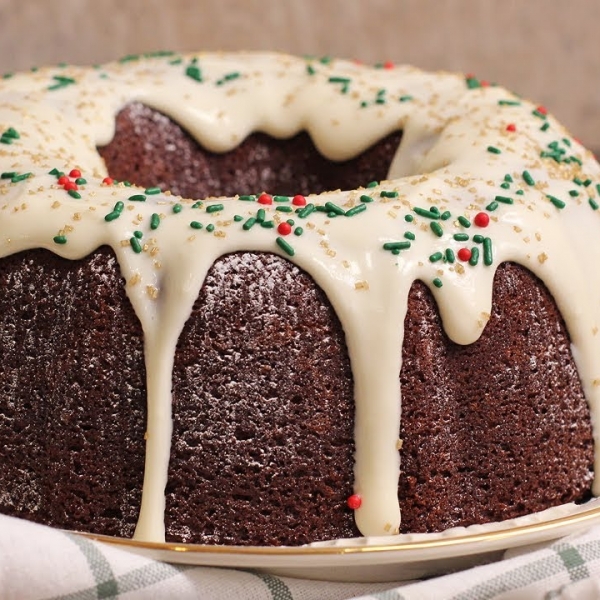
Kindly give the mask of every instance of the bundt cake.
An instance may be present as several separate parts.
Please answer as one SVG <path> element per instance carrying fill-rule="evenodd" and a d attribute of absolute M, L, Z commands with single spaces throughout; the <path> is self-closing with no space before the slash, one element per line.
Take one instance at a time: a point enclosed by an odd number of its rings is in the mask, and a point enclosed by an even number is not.
<path fill-rule="evenodd" d="M 372 67 L 345 61 L 256 53 L 183 55 L 161 52 L 87 69 L 65 65 L 4 76 L 0 88 L 0 512 L 64 528 L 149 540 L 219 544 L 294 545 L 329 539 L 441 531 L 455 526 L 501 521 L 570 502 L 583 502 L 600 490 L 594 482 L 600 377 L 600 242 L 600 165 L 545 109 L 477 78 L 384 64 Z"/>

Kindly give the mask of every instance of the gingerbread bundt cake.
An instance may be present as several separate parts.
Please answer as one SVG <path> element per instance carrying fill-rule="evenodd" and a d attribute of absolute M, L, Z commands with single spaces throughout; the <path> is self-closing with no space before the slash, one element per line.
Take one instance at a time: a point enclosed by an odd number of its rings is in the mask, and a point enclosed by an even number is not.
<path fill-rule="evenodd" d="M 64 66 L 4 77 L 0 90 L 0 512 L 62 527 L 141 539 L 226 544 L 299 544 L 328 539 L 443 530 L 454 526 L 501 521 L 594 495 L 595 443 L 600 387 L 599 276 L 600 165 L 544 108 L 474 78 L 389 65 L 373 68 L 343 61 L 265 54 L 181 55 L 160 52 L 90 69 Z"/>

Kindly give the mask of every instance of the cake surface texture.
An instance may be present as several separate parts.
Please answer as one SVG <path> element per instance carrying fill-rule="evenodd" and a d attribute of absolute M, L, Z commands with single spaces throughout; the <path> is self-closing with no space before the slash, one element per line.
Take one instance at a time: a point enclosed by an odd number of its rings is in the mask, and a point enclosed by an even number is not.
<path fill-rule="evenodd" d="M 262 53 L 192 54 L 157 53 L 90 68 L 63 65 L 4 77 L 0 86 L 0 512 L 64 528 L 147 540 L 218 544 L 295 545 L 331 539 L 432 531 L 510 519 L 597 495 L 600 375 L 600 165 L 544 108 L 474 77 L 391 65 L 371 67 L 347 61 Z"/>

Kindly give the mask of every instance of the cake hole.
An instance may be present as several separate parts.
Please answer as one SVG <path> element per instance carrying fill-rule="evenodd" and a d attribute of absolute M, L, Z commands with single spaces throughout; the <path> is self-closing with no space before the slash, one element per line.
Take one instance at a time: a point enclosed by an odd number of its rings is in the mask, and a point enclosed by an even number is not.
<path fill-rule="evenodd" d="M 167 116 L 141 103 L 131 103 L 117 114 L 115 137 L 108 145 L 98 148 L 111 177 L 119 181 L 127 181 L 143 187 L 157 186 L 185 198 L 197 198 L 266 192 L 277 195 L 289 195 L 319 193 L 340 189 L 356 189 L 370 182 L 386 179 L 402 136 L 401 131 L 392 132 L 355 158 L 340 162 L 331 161 L 320 154 L 305 131 L 287 139 L 277 139 L 261 132 L 252 133 L 235 148 L 225 153 L 215 153 L 205 149 L 181 127 Z"/>

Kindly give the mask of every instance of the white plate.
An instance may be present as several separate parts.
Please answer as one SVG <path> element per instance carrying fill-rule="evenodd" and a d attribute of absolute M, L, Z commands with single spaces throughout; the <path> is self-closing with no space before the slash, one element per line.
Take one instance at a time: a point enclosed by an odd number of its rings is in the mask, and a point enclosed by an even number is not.
<path fill-rule="evenodd" d="M 325 542 L 299 547 L 267 547 L 215 546 L 193 544 L 153 543 L 86 533 L 80 534 L 90 539 L 107 543 L 131 552 L 164 562 L 205 566 L 252 569 L 276 575 L 335 581 L 401 581 L 435 575 L 500 559 L 505 550 L 551 541 L 567 535 L 580 532 L 600 522 L 600 497 L 581 505 L 568 504 L 525 517 L 499 523 L 458 528 L 435 534 L 407 534 L 382 538 L 363 538 Z"/>

